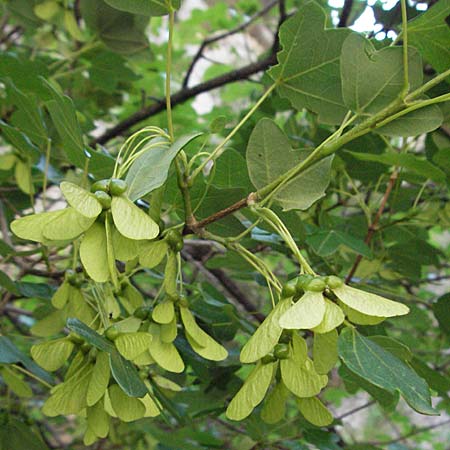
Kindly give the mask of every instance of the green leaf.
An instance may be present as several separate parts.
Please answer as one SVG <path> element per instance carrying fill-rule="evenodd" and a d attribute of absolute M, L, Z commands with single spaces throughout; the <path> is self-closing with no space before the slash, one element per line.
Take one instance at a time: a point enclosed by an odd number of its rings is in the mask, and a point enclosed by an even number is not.
<path fill-rule="evenodd" d="M 339 300 L 351 308 L 365 315 L 379 317 L 393 317 L 408 314 L 409 310 L 407 306 L 397 302 L 392 301 L 378 295 L 359 290 L 346 285 L 340 287 L 332 290 Z"/>
<path fill-rule="evenodd" d="M 147 268 L 151 268 L 155 267 L 162 262 L 166 255 L 168 250 L 168 243 L 164 240 L 159 240 L 155 241 L 149 242 L 144 242 L 139 245 L 139 262 L 142 266 Z"/>
<path fill-rule="evenodd" d="M 247 146 L 247 162 L 250 178 L 254 186 L 258 189 L 262 188 L 281 176 L 308 156 L 308 152 L 303 151 L 299 152 L 293 150 L 287 137 L 281 129 L 271 119 L 263 118 L 257 124 L 253 130 Z M 329 183 L 332 158 L 332 155 L 314 164 L 288 183 L 275 196 L 285 210 L 296 209 L 306 209 L 323 196 Z"/>
<path fill-rule="evenodd" d="M 57 215 L 44 225 L 42 233 L 45 238 L 54 241 L 63 241 L 72 240 L 76 238 L 91 227 L 95 220 L 95 218 L 88 218 L 84 216 L 71 207 L 69 207 L 62 210 L 60 214 Z"/>
<path fill-rule="evenodd" d="M 280 317 L 279 323 L 282 328 L 289 329 L 311 329 L 319 325 L 323 321 L 326 307 L 324 298 L 321 292 L 306 291 L 304 295 Z"/>
<path fill-rule="evenodd" d="M 291 304 L 291 299 L 281 299 L 278 303 L 251 337 L 244 346 L 241 351 L 240 360 L 243 363 L 251 363 L 257 361 L 270 352 L 278 342 L 283 330 L 279 323 L 279 319 L 290 306 Z"/>
<path fill-rule="evenodd" d="M 274 375 L 275 370 L 278 366 L 278 362 L 273 362 L 266 364 L 259 362 L 248 377 L 241 388 L 233 398 L 227 408 L 226 413 L 227 418 L 231 420 L 242 420 L 249 416 L 255 407 L 262 402 Z"/>
<path fill-rule="evenodd" d="M 152 16 L 160 16 L 168 14 L 168 11 L 166 3 L 164 0 L 105 0 L 109 5 L 119 10 L 124 11 L 131 13 Z M 177 9 L 179 6 L 180 1 L 179 0 L 175 2 L 171 2 L 172 6 Z"/>
<path fill-rule="evenodd" d="M 115 351 L 114 347 L 112 343 L 85 324 L 79 320 L 75 318 L 69 318 L 67 321 L 67 327 L 72 331 L 79 335 L 89 343 L 99 350 L 105 352 L 109 353 Z"/>
<path fill-rule="evenodd" d="M 72 100 L 59 92 L 48 82 L 42 78 L 42 84 L 49 99 L 45 104 L 50 116 L 63 144 L 63 150 L 69 161 L 77 167 L 84 168 L 86 160 L 85 148 L 81 129 L 77 119 L 76 110 Z"/>
<path fill-rule="evenodd" d="M 41 436 L 33 431 L 29 424 L 26 424 L 12 417 L 9 417 L 7 426 L 2 426 L 5 438 L 3 441 L 0 434 L 0 445 L 2 449 L 7 450 L 47 450 L 49 449 L 42 439 Z"/>
<path fill-rule="evenodd" d="M 362 161 L 371 161 L 390 166 L 399 166 L 407 169 L 412 172 L 425 178 L 433 180 L 440 183 L 444 183 L 446 179 L 445 173 L 438 167 L 425 159 L 422 159 L 417 156 L 412 154 L 398 153 L 371 154 L 365 153 L 353 152 L 345 151 L 350 154 L 355 158 Z"/>
<path fill-rule="evenodd" d="M 15 295 L 20 295 L 20 291 L 16 285 L 10 278 L 6 273 L 0 270 L 0 286 Z"/>
<path fill-rule="evenodd" d="M 124 392 L 131 397 L 142 397 L 147 393 L 147 389 L 134 365 L 125 359 L 115 350 L 114 350 L 109 353 L 111 373 L 113 377 Z"/>
<path fill-rule="evenodd" d="M 323 319 L 321 323 L 317 326 L 312 329 L 315 333 L 328 333 L 333 330 L 337 328 L 343 322 L 345 318 L 344 314 L 341 308 L 337 305 L 326 298 L 324 298 L 325 302 L 325 311 Z"/>
<path fill-rule="evenodd" d="M 0 336 L 0 364 L 12 364 L 21 363 L 27 369 L 31 372 L 38 376 L 49 383 L 53 382 L 52 376 L 49 374 L 35 363 L 26 355 L 21 352 L 8 338 L 4 336 Z"/>
<path fill-rule="evenodd" d="M 47 145 L 47 131 L 42 112 L 38 105 L 36 98 L 32 95 L 24 93 L 17 88 L 12 81 L 6 81 L 8 98 L 10 97 L 17 109 L 14 113 L 13 118 L 13 124 L 19 128 L 25 130 L 31 141 L 41 148 Z"/>
<path fill-rule="evenodd" d="M 248 189 L 250 185 L 250 181 L 247 172 L 246 162 L 241 154 L 232 148 L 228 148 L 216 163 L 215 173 L 212 182 L 214 186 L 220 189 L 228 189 L 241 188 Z"/>
<path fill-rule="evenodd" d="M 261 417 L 264 422 L 268 424 L 274 424 L 279 422 L 284 419 L 286 411 L 286 402 L 289 395 L 289 392 L 281 381 L 279 381 L 272 390 L 266 398 L 263 408 L 261 412 Z"/>
<path fill-rule="evenodd" d="M 404 137 L 415 136 L 432 131 L 441 126 L 444 118 L 441 108 L 437 105 L 430 105 L 411 112 L 383 126 L 376 129 L 375 132 L 384 135 L 394 137 L 402 136 Z"/>
<path fill-rule="evenodd" d="M 77 185 L 69 182 L 61 182 L 60 188 L 68 204 L 72 207 L 79 213 L 88 218 L 95 218 L 101 213 L 102 209 L 100 202 L 96 199 L 94 195 Z"/>
<path fill-rule="evenodd" d="M 110 378 L 110 374 L 109 357 L 107 353 L 101 351 L 97 353 L 97 354 L 95 363 L 89 383 L 86 399 L 88 406 L 93 406 L 102 398 L 106 391 L 109 383 Z"/>
<path fill-rule="evenodd" d="M 108 263 L 107 245 L 106 238 L 106 233 L 104 225 L 96 221 L 86 233 L 81 243 L 79 251 L 82 264 L 89 276 L 94 280 L 98 282 L 107 282 L 110 278 L 110 273 Z"/>
<path fill-rule="evenodd" d="M 430 368 L 428 364 L 416 357 L 413 357 L 409 364 L 419 376 L 426 380 L 431 389 L 436 391 L 444 397 L 450 389 L 450 380 L 448 376 L 447 377 L 444 370 L 444 376 L 435 369 Z"/>
<path fill-rule="evenodd" d="M 136 332 L 132 333 L 128 333 L 119 335 L 114 341 L 114 344 L 121 355 L 125 358 L 129 360 L 133 360 L 146 351 L 147 351 L 152 341 L 152 335 L 146 332 Z"/>
<path fill-rule="evenodd" d="M 441 0 L 425 12 L 414 19 L 407 24 L 408 34 L 408 38 L 410 45 L 414 46 L 433 67 L 437 72 L 445 72 L 450 66 L 450 32 L 448 24 L 448 17 L 450 10 L 450 0 Z"/>
<path fill-rule="evenodd" d="M 108 47 L 115 52 L 123 54 L 131 54 L 142 51 L 148 47 L 148 40 L 145 31 L 149 21 L 148 16 L 130 14 L 111 7 L 103 0 L 81 0 L 80 5 L 81 14 L 87 25 L 104 43 Z"/>
<path fill-rule="evenodd" d="M 439 323 L 440 329 L 448 336 L 450 336 L 450 292 L 440 297 L 432 306 L 433 313 Z"/>
<path fill-rule="evenodd" d="M 306 242 L 314 251 L 314 252 L 320 256 L 325 257 L 329 256 L 337 252 L 341 246 L 348 248 L 368 258 L 372 258 L 372 253 L 366 244 L 362 240 L 358 239 L 347 233 L 337 230 L 320 230 L 306 237 Z"/>
<path fill-rule="evenodd" d="M 278 89 L 281 96 L 288 99 L 294 108 L 298 110 L 306 108 L 318 114 L 321 122 L 332 124 L 337 124 L 341 123 L 347 111 L 342 98 L 340 75 L 340 61 L 341 49 L 344 41 L 351 31 L 347 29 L 323 29 L 326 25 L 326 16 L 324 10 L 315 2 L 309 2 L 302 5 L 294 16 L 284 22 L 279 31 L 280 43 L 283 49 L 277 56 L 279 63 L 269 71 L 269 75 L 280 82 Z"/>
<path fill-rule="evenodd" d="M 167 178 L 170 166 L 173 160 L 182 149 L 190 142 L 203 133 L 194 133 L 180 138 L 167 149 L 167 144 L 164 140 L 160 146 L 148 150 L 135 160 L 129 170 L 125 180 L 128 185 L 127 196 L 133 201 L 143 197 L 154 190 L 163 185 Z"/>
<path fill-rule="evenodd" d="M 315 333 L 313 343 L 313 357 L 314 367 L 318 374 L 327 374 L 336 364 L 338 360 L 338 332 L 334 329 L 327 333 L 319 334 Z"/>
<path fill-rule="evenodd" d="M 376 113 L 398 98 L 403 88 L 403 49 L 398 46 L 390 46 L 377 51 L 372 43 L 362 35 L 354 33 L 347 37 L 342 48 L 341 64 L 340 68 L 342 80 L 343 98 L 348 108 L 360 115 Z M 408 48 L 408 61 L 410 89 L 414 89 L 422 85 L 422 64 L 420 56 L 414 48 Z"/>
<path fill-rule="evenodd" d="M 167 324 L 172 322 L 175 317 L 174 303 L 169 297 L 163 301 L 157 304 L 154 308 L 152 312 L 152 319 L 156 322 L 160 324 Z"/>
<path fill-rule="evenodd" d="M 12 370 L 6 366 L 4 367 L 0 367 L 0 375 L 4 382 L 12 392 L 19 397 L 24 398 L 29 398 L 33 396 L 33 393 L 29 385 L 17 374 Z"/>
<path fill-rule="evenodd" d="M 129 422 L 140 419 L 145 416 L 145 406 L 139 399 L 126 395 L 118 385 L 112 385 L 108 390 L 109 396 L 111 403 L 113 409 L 119 419 L 125 422 Z"/>
<path fill-rule="evenodd" d="M 46 370 L 51 372 L 57 370 L 63 366 L 69 358 L 75 346 L 75 344 L 66 338 L 56 340 L 34 345 L 31 349 L 31 354 L 34 360 L 42 367 Z"/>
<path fill-rule="evenodd" d="M 2 133 L 3 138 L 19 151 L 22 156 L 30 159 L 31 161 L 36 162 L 40 155 L 39 149 L 34 145 L 26 135 L 19 130 L 15 128 L 0 120 L 0 129 Z"/>
<path fill-rule="evenodd" d="M 153 239 L 159 235 L 159 228 L 152 218 L 126 198 L 124 197 L 113 197 L 111 206 L 111 210 L 115 226 L 122 235 L 130 239 L 138 240 L 145 239 Z"/>
<path fill-rule="evenodd" d="M 429 390 L 424 380 L 418 376 L 415 372 L 400 360 L 393 355 L 382 348 L 372 341 L 359 334 L 355 329 L 346 328 L 341 332 L 338 343 L 339 355 L 349 369 L 376 386 L 393 393 L 397 390 L 409 405 L 415 410 L 423 414 L 433 415 L 437 414 L 432 407 Z"/>

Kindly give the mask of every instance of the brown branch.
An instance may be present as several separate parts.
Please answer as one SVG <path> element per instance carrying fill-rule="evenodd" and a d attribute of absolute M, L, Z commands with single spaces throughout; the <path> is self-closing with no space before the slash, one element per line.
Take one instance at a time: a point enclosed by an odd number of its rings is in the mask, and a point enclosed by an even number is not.
<path fill-rule="evenodd" d="M 273 52 L 263 59 L 245 66 L 239 69 L 233 70 L 224 74 L 189 88 L 182 89 L 171 96 L 171 103 L 173 107 L 183 103 L 192 98 L 200 94 L 240 80 L 246 79 L 250 76 L 267 69 L 272 65 L 276 63 L 276 54 Z M 91 145 L 104 144 L 113 138 L 119 136 L 133 126 L 140 122 L 165 110 L 166 106 L 165 100 L 161 99 L 155 103 L 147 107 L 141 109 L 108 130 L 98 137 L 91 141 Z"/>
<path fill-rule="evenodd" d="M 216 286 L 224 288 L 218 290 L 223 292 L 225 291 L 229 293 L 245 311 L 249 312 L 252 316 L 261 323 L 265 319 L 264 315 L 258 312 L 253 304 L 242 291 L 237 284 L 233 281 L 220 269 L 207 269 L 202 262 L 194 257 L 194 255 L 187 251 L 187 249 L 182 252 L 183 259 L 184 258 L 201 272 L 209 282 Z"/>
<path fill-rule="evenodd" d="M 195 66 L 199 59 L 203 57 L 203 52 L 206 47 L 218 41 L 238 33 L 244 30 L 250 26 L 254 22 L 259 18 L 263 16 L 269 12 L 278 2 L 278 0 L 273 0 L 266 6 L 255 14 L 246 22 L 228 31 L 206 39 L 201 44 L 192 60 L 182 83 L 182 87 L 183 89 L 187 88 L 189 81 L 191 75 Z"/>
<path fill-rule="evenodd" d="M 391 175 L 389 179 L 387 187 L 382 199 L 374 220 L 369 227 L 366 237 L 364 241 L 367 246 L 370 243 L 374 234 L 377 230 L 379 222 L 386 206 L 386 204 L 398 177 L 398 171 L 396 168 Z M 352 267 L 345 280 L 346 284 L 350 281 L 354 275 L 363 257 L 361 254 L 358 254 Z"/>
<path fill-rule="evenodd" d="M 353 0 L 345 0 L 341 13 L 340 18 L 338 25 L 338 27 L 346 27 L 353 5 Z"/>

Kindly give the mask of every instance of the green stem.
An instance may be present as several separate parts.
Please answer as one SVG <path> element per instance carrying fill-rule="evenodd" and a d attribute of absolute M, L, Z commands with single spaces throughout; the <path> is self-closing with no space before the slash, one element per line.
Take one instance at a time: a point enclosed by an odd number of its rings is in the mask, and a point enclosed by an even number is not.
<path fill-rule="evenodd" d="M 401 0 L 402 29 L 403 43 L 403 64 L 404 80 L 404 84 L 403 89 L 401 95 L 403 99 L 409 91 L 409 79 L 408 56 L 408 44 L 407 21 L 407 9 L 406 0 Z"/>
<path fill-rule="evenodd" d="M 14 364 L 12 364 L 12 367 L 32 378 L 39 382 L 48 388 L 51 389 L 53 386 L 47 382 L 31 372 L 24 368 L 18 365 Z"/>
<path fill-rule="evenodd" d="M 438 75 L 420 87 L 409 94 L 405 99 L 406 103 L 418 97 L 426 92 L 443 81 L 448 77 L 450 77 L 450 69 L 449 69 L 444 72 Z"/>
<path fill-rule="evenodd" d="M 219 157 L 222 153 L 224 147 L 240 129 L 254 113 L 264 101 L 268 98 L 271 93 L 276 87 L 278 83 L 274 83 L 260 98 L 248 112 L 234 128 L 226 137 L 211 153 L 192 173 L 189 178 L 190 181 L 194 180 L 203 170 L 209 162 L 209 161 L 213 161 Z"/>
<path fill-rule="evenodd" d="M 50 156 L 51 144 L 51 139 L 48 138 L 47 141 L 46 154 L 45 159 L 44 176 L 42 190 L 43 191 L 42 198 L 43 209 L 45 212 L 46 208 L 46 194 L 48 179 L 48 173 Z"/>
<path fill-rule="evenodd" d="M 169 13 L 169 34 L 167 51 L 166 66 L 165 94 L 166 98 L 166 108 L 167 114 L 168 130 L 171 142 L 175 141 L 174 140 L 174 135 L 172 113 L 170 93 L 171 89 L 171 77 L 172 55 L 173 36 L 174 20 L 174 10 L 170 0 L 166 2 Z"/>

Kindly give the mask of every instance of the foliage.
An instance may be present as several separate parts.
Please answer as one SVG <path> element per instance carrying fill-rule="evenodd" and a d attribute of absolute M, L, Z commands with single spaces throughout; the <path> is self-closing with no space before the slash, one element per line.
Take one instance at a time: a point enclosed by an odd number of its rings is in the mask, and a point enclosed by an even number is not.
<path fill-rule="evenodd" d="M 341 12 L 322 2 L 274 1 L 259 11 L 258 2 L 216 3 L 204 10 L 189 10 L 189 2 L 150 0 L 3 0 L 0 42 L 0 140 L 1 299 L 0 304 L 0 448 L 29 449 L 62 448 L 130 449 L 267 448 L 381 448 L 402 440 L 418 448 L 434 426 L 414 429 L 409 408 L 426 416 L 449 414 L 449 294 L 439 295 L 432 281 L 449 279 L 447 228 L 450 222 L 448 198 L 450 36 L 447 23 L 450 1 L 441 0 L 424 12 L 403 0 L 390 12 L 377 3 L 374 8 L 383 33 L 365 35 L 345 26 L 362 14 L 366 2 L 346 2 Z M 208 47 L 246 31 L 258 19 L 274 32 L 274 42 L 256 61 L 242 67 L 213 64 L 195 86 L 190 77 Z M 374 421 L 388 416 L 404 434 L 392 440 L 382 427 L 363 427 L 355 442 L 343 417 L 357 414 L 358 408 L 342 415 L 340 404 L 368 394 Z M 198 113 L 198 95 L 222 87 L 211 112 Z M 194 44 L 200 47 L 194 58 L 186 50 Z M 211 29 L 227 30 L 211 37 Z M 439 449 L 439 434 L 432 442 Z"/>

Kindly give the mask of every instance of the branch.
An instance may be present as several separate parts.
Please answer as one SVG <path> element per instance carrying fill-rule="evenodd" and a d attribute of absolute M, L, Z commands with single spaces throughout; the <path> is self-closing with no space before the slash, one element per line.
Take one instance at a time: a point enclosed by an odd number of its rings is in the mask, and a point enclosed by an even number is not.
<path fill-rule="evenodd" d="M 278 2 L 278 0 L 273 0 L 265 7 L 252 16 L 248 21 L 228 31 L 206 39 L 202 42 L 190 64 L 182 83 L 182 88 L 184 89 L 188 87 L 189 79 L 193 71 L 195 65 L 198 61 L 203 55 L 204 49 L 211 44 L 235 34 L 239 33 L 247 28 L 254 22 L 259 18 L 263 16 L 269 12 Z"/>
<path fill-rule="evenodd" d="M 261 60 L 211 79 L 190 88 L 185 88 L 180 90 L 171 96 L 171 103 L 173 107 L 186 101 L 200 94 L 240 80 L 245 79 L 252 75 L 267 69 L 272 65 L 276 63 L 276 53 L 272 52 L 267 57 Z M 136 124 L 165 110 L 166 106 L 164 99 L 160 99 L 155 103 L 147 107 L 141 109 L 111 128 L 95 139 L 91 141 L 91 145 L 104 144 L 113 138 L 118 136 Z"/>
<path fill-rule="evenodd" d="M 338 27 L 346 27 L 353 5 L 353 0 L 345 0 L 341 13 L 340 18 L 338 25 Z"/>
<path fill-rule="evenodd" d="M 397 179 L 398 175 L 398 171 L 396 168 L 391 175 L 389 179 L 387 187 L 374 220 L 372 224 L 370 225 L 364 242 L 368 245 L 371 241 L 374 234 L 377 229 L 380 220 L 386 206 L 387 201 L 391 193 Z M 361 254 L 358 254 L 352 267 L 345 280 L 345 283 L 347 283 L 351 280 L 357 269 L 363 257 Z"/>

